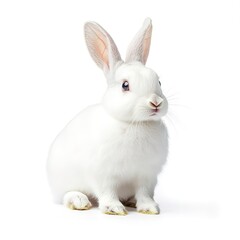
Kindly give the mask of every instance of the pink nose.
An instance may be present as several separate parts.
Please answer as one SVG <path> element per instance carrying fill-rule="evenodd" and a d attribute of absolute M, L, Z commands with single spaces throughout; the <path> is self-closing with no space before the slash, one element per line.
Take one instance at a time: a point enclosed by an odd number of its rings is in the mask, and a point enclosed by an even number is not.
<path fill-rule="evenodd" d="M 159 108 L 162 102 L 159 103 L 155 102 L 151 102 L 150 100 L 150 104 L 152 107 L 156 107 L 157 108 L 158 106 Z"/>

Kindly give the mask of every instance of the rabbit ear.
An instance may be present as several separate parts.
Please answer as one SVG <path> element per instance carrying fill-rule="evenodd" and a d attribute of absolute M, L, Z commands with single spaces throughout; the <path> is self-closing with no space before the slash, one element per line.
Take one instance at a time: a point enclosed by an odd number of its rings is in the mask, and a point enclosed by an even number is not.
<path fill-rule="evenodd" d="M 148 57 L 150 46 L 151 41 L 152 29 L 151 19 L 150 18 L 146 18 L 144 22 L 142 27 L 136 35 L 130 44 L 128 48 L 126 60 L 126 62 L 137 61 L 139 61 L 143 63 L 144 65 L 146 62 Z"/>
<path fill-rule="evenodd" d="M 118 61 L 121 61 L 121 57 L 116 46 L 116 45 L 111 37 L 101 26 L 94 22 L 87 22 L 84 27 L 85 34 L 85 38 L 88 49 L 91 56 L 97 65 L 105 71 L 108 71 L 112 69 Z"/>

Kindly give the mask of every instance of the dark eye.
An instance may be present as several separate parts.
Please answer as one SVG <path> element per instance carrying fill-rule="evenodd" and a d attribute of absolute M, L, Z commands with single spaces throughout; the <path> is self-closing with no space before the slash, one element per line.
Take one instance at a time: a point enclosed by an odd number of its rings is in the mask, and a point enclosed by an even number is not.
<path fill-rule="evenodd" d="M 159 80 L 159 84 L 161 87 L 161 82 Z"/>
<path fill-rule="evenodd" d="M 122 89 L 125 91 L 129 91 L 129 85 L 128 81 L 124 81 L 122 85 Z"/>

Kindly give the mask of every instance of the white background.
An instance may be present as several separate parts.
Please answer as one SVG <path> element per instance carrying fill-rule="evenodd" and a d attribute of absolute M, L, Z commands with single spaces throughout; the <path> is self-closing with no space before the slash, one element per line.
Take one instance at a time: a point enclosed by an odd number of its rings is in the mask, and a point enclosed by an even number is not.
<path fill-rule="evenodd" d="M 239 239 L 240 196 L 239 192 L 240 172 L 239 155 L 240 121 L 239 107 L 240 101 L 240 0 L 208 0 L 194 1 L 188 0 L 109 1 L 105 0 L 71 1 L 21 1 L 1 0 L 0 5 L 0 190 L 0 239 L 128 239 L 133 238 L 164 239 Z M 84 22 L 90 20 L 97 21 L 109 31 L 119 48 L 123 58 L 128 44 L 135 33 L 140 27 L 145 17 L 151 17 L 153 21 L 153 32 L 152 45 L 147 65 L 157 71 L 161 78 L 162 86 L 171 104 L 169 116 L 166 120 L 170 133 L 170 152 L 168 163 L 159 178 L 159 183 L 156 189 L 156 198 L 162 210 L 160 216 L 147 216 L 130 211 L 128 216 L 120 217 L 103 215 L 96 209 L 83 212 L 71 211 L 52 203 L 45 173 L 45 165 L 49 147 L 54 138 L 70 119 L 86 106 L 100 101 L 106 87 L 104 76 L 91 59 L 85 46 L 83 31 Z"/>

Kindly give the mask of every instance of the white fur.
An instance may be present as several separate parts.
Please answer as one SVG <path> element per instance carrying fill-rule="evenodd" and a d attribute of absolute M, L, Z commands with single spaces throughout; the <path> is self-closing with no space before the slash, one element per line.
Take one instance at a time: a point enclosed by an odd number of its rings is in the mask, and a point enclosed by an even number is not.
<path fill-rule="evenodd" d="M 133 61 L 134 56 L 131 52 L 131 62 L 123 63 L 118 52 L 115 44 L 108 33 L 96 23 L 86 23 L 85 28 L 85 34 L 88 48 L 94 60 L 103 70 L 108 81 L 108 88 L 101 103 L 87 108 L 71 121 L 56 138 L 50 149 L 47 168 L 49 182 L 56 202 L 62 203 L 75 209 L 85 209 L 90 206 L 87 196 L 98 198 L 100 210 L 106 213 L 125 215 L 126 211 L 122 203 L 135 196 L 137 211 L 155 214 L 159 213 L 158 205 L 153 200 L 154 189 L 157 182 L 157 177 L 167 159 L 168 145 L 167 129 L 160 118 L 167 113 L 167 101 L 161 90 L 156 72 L 144 66 L 146 58 L 140 63 L 138 54 L 142 54 L 142 48 L 134 49 L 137 61 Z M 122 91 L 122 84 L 126 79 L 129 83 L 130 91 Z M 148 27 L 152 28 L 150 20 L 143 25 L 147 32 L 146 37 L 150 38 Z M 157 113 L 154 112 L 151 102 L 161 104 Z M 100 39 L 102 46 L 98 46 Z M 140 35 L 144 42 L 145 37 Z M 93 51 L 99 51 L 95 55 Z M 144 33 L 143 28 L 140 32 Z"/>

